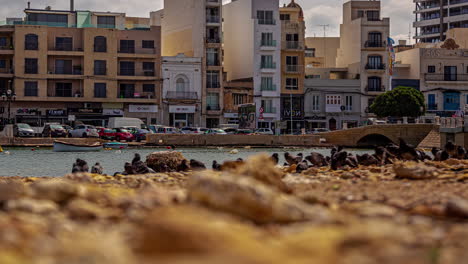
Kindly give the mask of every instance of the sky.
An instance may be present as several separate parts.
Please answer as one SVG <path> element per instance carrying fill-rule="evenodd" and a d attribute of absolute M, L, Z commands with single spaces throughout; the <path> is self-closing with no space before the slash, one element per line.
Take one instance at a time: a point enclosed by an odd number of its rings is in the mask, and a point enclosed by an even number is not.
<path fill-rule="evenodd" d="M 305 16 L 307 29 L 306 36 L 323 36 L 325 30 L 319 25 L 330 25 L 326 29 L 327 36 L 339 36 L 339 25 L 341 22 L 342 4 L 348 0 L 296 0 L 296 2 L 302 6 Z M 130 16 L 137 16 L 148 17 L 150 11 L 154 11 L 163 8 L 163 0 L 75 0 L 75 8 L 82 10 L 109 11 L 123 12 Z M 391 17 L 391 35 L 395 40 L 404 39 L 408 39 L 410 29 L 410 25 L 415 16 L 412 13 L 414 9 L 414 4 L 412 0 L 382 0 L 383 10 L 383 17 Z M 27 0 L 0 0 L 0 21 L 5 20 L 5 17 L 23 17 L 22 11 L 27 5 Z M 42 9 L 50 5 L 53 9 L 69 9 L 69 0 L 29 0 L 32 8 Z M 285 3 L 289 3 L 291 0 L 280 0 L 281 6 Z M 414 32 L 413 27 L 410 31 Z M 228 2 L 231 0 L 222 0 Z"/>

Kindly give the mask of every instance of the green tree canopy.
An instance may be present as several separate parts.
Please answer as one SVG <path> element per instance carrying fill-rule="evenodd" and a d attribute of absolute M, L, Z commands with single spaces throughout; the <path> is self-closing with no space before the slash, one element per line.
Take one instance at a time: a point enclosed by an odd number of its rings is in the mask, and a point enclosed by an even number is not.
<path fill-rule="evenodd" d="M 397 117 L 419 117 L 425 113 L 425 104 L 424 95 L 419 91 L 411 87 L 398 86 L 394 89 L 383 94 L 378 96 L 374 102 L 370 107 L 370 112 L 375 113 L 379 117 L 390 117 L 388 116 Z"/>

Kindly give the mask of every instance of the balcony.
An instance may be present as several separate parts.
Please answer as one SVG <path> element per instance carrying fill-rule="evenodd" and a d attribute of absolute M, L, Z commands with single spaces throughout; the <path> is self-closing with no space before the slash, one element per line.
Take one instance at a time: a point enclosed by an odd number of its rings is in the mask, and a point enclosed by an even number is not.
<path fill-rule="evenodd" d="M 217 37 L 212 37 L 210 36 L 206 38 L 206 43 L 212 43 L 217 44 L 221 43 L 221 38 Z"/>
<path fill-rule="evenodd" d="M 12 68 L 0 68 L 0 77 L 7 78 L 12 78 L 14 74 L 14 69 Z"/>
<path fill-rule="evenodd" d="M 182 92 L 172 91 L 168 91 L 166 95 L 166 98 L 169 99 L 188 100 L 197 100 L 198 98 L 198 93 L 196 92 Z"/>
<path fill-rule="evenodd" d="M 219 24 L 221 20 L 220 21 L 220 16 L 210 15 L 209 14 L 206 18 L 206 23 L 209 24 Z"/>
<path fill-rule="evenodd" d="M 146 100 L 155 98 L 155 93 L 151 92 L 142 93 L 134 92 L 130 92 L 123 90 L 119 90 L 117 96 L 118 99 L 135 99 L 139 100 L 146 99 Z"/>
<path fill-rule="evenodd" d="M 157 72 L 148 70 L 146 71 L 137 71 L 128 69 L 123 70 L 121 68 L 118 72 L 118 79 L 121 80 L 155 80 L 156 78 L 156 73 Z"/>
<path fill-rule="evenodd" d="M 137 48 L 139 49 L 131 48 L 119 48 L 118 53 L 118 57 L 125 58 L 154 58 L 156 54 L 156 49 L 152 48 L 147 48 L 149 49 L 143 48 Z"/>
<path fill-rule="evenodd" d="M 304 49 L 304 47 L 303 42 L 299 41 L 287 41 L 284 43 L 284 47 L 287 49 L 292 50 L 300 50 Z"/>
<path fill-rule="evenodd" d="M 209 104 L 211 105 L 207 105 L 206 110 L 209 111 L 220 111 L 221 109 L 219 104 Z"/>
<path fill-rule="evenodd" d="M 295 73 L 297 74 L 302 73 L 303 66 L 299 65 L 285 65 L 285 72 L 288 73 Z"/>
<path fill-rule="evenodd" d="M 275 73 L 276 71 L 276 63 L 261 63 L 260 68 L 261 72 L 266 73 Z"/>
<path fill-rule="evenodd" d="M 208 65 L 206 66 L 212 66 L 217 67 L 221 66 L 221 64 L 219 60 L 207 60 L 206 64 Z"/>
<path fill-rule="evenodd" d="M 277 44 L 276 40 L 262 40 L 260 45 L 260 49 L 263 50 L 276 50 Z"/>
<path fill-rule="evenodd" d="M 264 112 L 262 113 L 267 114 L 275 114 L 277 113 L 277 109 L 274 107 L 270 107 L 268 108 L 264 108 Z"/>
<path fill-rule="evenodd" d="M 14 54 L 14 50 L 13 46 L 0 46 L 0 54 L 3 55 L 12 55 Z"/>
<path fill-rule="evenodd" d="M 275 85 L 261 85 L 260 90 L 263 91 L 277 91 L 277 86 Z"/>
<path fill-rule="evenodd" d="M 461 82 L 468 82 L 468 74 L 425 74 L 425 81 L 430 82 L 442 82 L 446 83 Z"/>
<path fill-rule="evenodd" d="M 369 71 L 382 71 L 386 70 L 386 64 L 378 63 L 368 63 L 367 65 L 366 63 L 365 69 Z"/>
<path fill-rule="evenodd" d="M 258 19 L 258 24 L 263 25 L 276 25 L 276 20 L 274 19 Z"/>
<path fill-rule="evenodd" d="M 219 89 L 221 87 L 220 82 L 207 81 L 207 84 L 206 85 L 208 89 Z"/>
<path fill-rule="evenodd" d="M 382 48 L 386 46 L 386 42 L 384 41 L 366 41 L 364 46 L 366 47 L 364 48 Z"/>
<path fill-rule="evenodd" d="M 82 66 L 81 66 L 75 65 L 77 66 L 73 66 L 73 68 L 65 67 L 57 67 L 54 69 L 48 72 L 50 76 L 51 75 L 57 75 L 52 77 L 55 78 L 78 78 L 76 77 L 81 78 L 83 74 Z"/>
<path fill-rule="evenodd" d="M 378 93 L 385 92 L 385 86 L 383 85 L 379 85 L 381 86 L 366 86 L 366 92 L 373 93 Z"/>

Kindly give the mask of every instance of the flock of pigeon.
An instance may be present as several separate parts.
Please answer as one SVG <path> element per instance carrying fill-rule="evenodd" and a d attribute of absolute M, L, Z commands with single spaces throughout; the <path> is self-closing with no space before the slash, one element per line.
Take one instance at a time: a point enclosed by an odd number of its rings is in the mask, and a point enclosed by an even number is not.
<path fill-rule="evenodd" d="M 423 161 L 427 160 L 442 161 L 450 159 L 468 159 L 468 153 L 466 149 L 460 146 L 457 146 L 450 142 L 445 145 L 444 149 L 433 148 L 431 152 L 433 157 L 420 150 L 400 139 L 399 145 L 391 144 L 385 147 L 381 146 L 375 148 L 374 154 L 355 155 L 344 150 L 344 147 L 332 147 L 330 156 L 325 156 L 321 153 L 313 152 L 306 156 L 300 153 L 295 157 L 288 152 L 284 153 L 285 161 L 284 166 L 296 166 L 296 172 L 300 173 L 312 167 L 325 167 L 329 166 L 333 170 L 338 170 L 347 167 L 352 168 L 356 168 L 360 165 L 367 166 L 392 164 L 395 160 L 412 161 Z M 131 163 L 125 163 L 123 172 L 117 172 L 113 175 L 131 175 L 155 173 L 153 169 L 149 168 L 146 163 L 142 161 L 139 154 L 136 153 Z M 72 168 L 72 173 L 89 172 L 96 174 L 103 174 L 104 169 L 98 162 L 89 170 L 87 162 L 81 159 L 77 159 Z M 207 169 L 206 165 L 202 162 L 193 159 L 189 161 L 185 160 L 180 164 L 176 171 L 201 170 Z M 212 164 L 212 169 L 218 171 L 236 167 L 245 162 L 240 158 L 234 161 L 226 161 L 221 164 L 215 160 Z M 271 156 L 271 160 L 277 165 L 280 163 L 279 153 L 275 153 Z M 167 168 L 158 172 L 170 172 L 175 171 Z"/>

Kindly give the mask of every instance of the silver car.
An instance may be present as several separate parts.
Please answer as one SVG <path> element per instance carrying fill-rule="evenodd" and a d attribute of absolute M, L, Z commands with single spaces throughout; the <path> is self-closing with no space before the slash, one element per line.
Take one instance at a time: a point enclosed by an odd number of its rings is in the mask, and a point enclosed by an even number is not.
<path fill-rule="evenodd" d="M 75 129 L 69 132 L 69 137 L 79 138 L 83 138 L 92 137 L 99 138 L 99 135 L 97 130 L 94 126 L 88 125 L 79 125 L 75 127 Z"/>
<path fill-rule="evenodd" d="M 33 129 L 32 129 L 30 125 L 23 123 L 17 123 L 14 128 L 15 132 L 15 136 L 20 137 L 34 137 L 35 133 Z"/>

